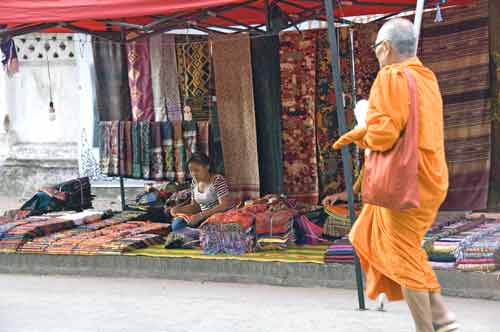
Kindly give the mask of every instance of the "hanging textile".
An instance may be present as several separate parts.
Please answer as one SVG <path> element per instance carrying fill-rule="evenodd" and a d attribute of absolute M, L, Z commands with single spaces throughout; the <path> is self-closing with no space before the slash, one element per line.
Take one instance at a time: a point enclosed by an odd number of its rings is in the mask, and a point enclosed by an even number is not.
<path fill-rule="evenodd" d="M 332 149 L 332 145 L 339 137 L 339 133 L 336 109 L 336 103 L 335 86 L 331 69 L 332 57 L 329 46 L 328 33 L 326 30 L 319 30 L 318 37 L 316 91 L 316 125 L 317 123 L 316 131 L 318 151 L 318 158 L 319 180 L 321 197 L 340 192 L 345 191 L 345 184 L 341 152 Z M 350 37 L 348 28 L 339 28 L 339 41 L 340 61 L 347 125 L 350 130 L 353 126 L 352 97 L 351 56 L 349 40 Z"/>
<path fill-rule="evenodd" d="M 283 193 L 283 154 L 281 137 L 276 133 L 281 133 L 281 92 L 279 46 L 279 38 L 275 36 L 263 38 L 256 38 L 251 40 L 252 54 L 252 65 L 254 84 L 254 94 L 259 166 L 261 193 L 262 195 Z"/>
<path fill-rule="evenodd" d="M 251 60 L 250 38 L 247 34 L 229 39 L 214 34 L 210 36 L 213 45 L 213 59 L 219 121 L 225 172 L 232 194 L 241 199 L 250 198 L 255 198 L 260 196 L 258 155 L 257 144 Z"/>
<path fill-rule="evenodd" d="M 119 175 L 119 121 L 112 121 L 111 124 L 110 139 L 111 137 L 110 144 L 110 155 L 111 153 L 110 162 L 110 166 L 109 175 L 114 176 Z"/>
<path fill-rule="evenodd" d="M 174 155 L 173 134 L 173 130 L 171 122 L 167 121 L 168 122 L 161 122 L 162 136 L 162 149 L 164 166 L 165 176 L 167 180 L 172 181 L 176 180 L 175 165 Z"/>
<path fill-rule="evenodd" d="M 195 121 L 183 121 L 182 125 L 183 133 L 184 144 L 186 153 L 186 161 L 190 159 L 192 155 L 192 154 L 197 152 L 197 125 Z"/>
<path fill-rule="evenodd" d="M 280 37 L 280 51 L 282 91 L 281 95 L 282 105 L 282 132 L 284 167 L 284 185 L 285 193 L 291 198 L 307 203 L 316 204 L 319 198 L 315 121 L 316 87 L 316 65 L 317 31 L 304 31 L 300 34 L 295 32 L 283 33 Z"/>
<path fill-rule="evenodd" d="M 197 129 L 197 146 L 198 151 L 199 151 L 210 157 L 209 142 L 209 134 L 210 130 L 209 123 L 208 121 L 199 121 L 196 123 Z"/>
<path fill-rule="evenodd" d="M 152 145 L 151 154 L 151 175 L 152 179 L 158 180 L 162 180 L 165 176 L 164 171 L 164 166 L 162 148 L 162 131 L 161 122 L 151 122 L 151 137 L 152 137 L 151 141 Z"/>
<path fill-rule="evenodd" d="M 141 144 L 141 150 L 142 172 L 142 179 L 151 179 L 151 145 L 152 147 L 151 140 L 151 123 L 148 121 L 140 122 Z"/>
<path fill-rule="evenodd" d="M 356 74 L 357 100 L 366 99 L 368 100 L 371 88 L 379 70 L 379 64 L 374 52 L 371 47 L 376 40 L 378 31 L 381 27 L 381 23 L 374 23 L 362 24 L 355 27 L 354 45 Z"/>
<path fill-rule="evenodd" d="M 0 49 L 3 55 L 2 63 L 6 72 L 9 77 L 18 72 L 19 70 L 19 65 L 16 46 L 14 41 L 11 37 L 7 36 L 8 37 L 3 38 L 0 44 Z"/>
<path fill-rule="evenodd" d="M 165 121 L 167 118 L 167 108 L 166 97 L 167 93 L 166 90 L 167 86 L 166 81 L 168 78 L 165 73 L 166 69 L 164 61 L 166 57 L 166 48 L 163 44 L 163 38 L 168 35 L 160 34 L 159 35 L 155 35 L 150 38 L 149 39 L 150 57 L 151 67 L 151 75 L 153 98 L 154 116 L 156 121 Z"/>
<path fill-rule="evenodd" d="M 181 101 L 177 71 L 176 51 L 175 40 L 175 36 L 167 34 L 156 35 L 150 38 L 152 81 L 154 102 L 155 116 L 156 121 L 165 121 L 167 117 L 171 121 L 182 120 Z"/>
<path fill-rule="evenodd" d="M 493 119 L 492 125 L 491 154 L 490 188 L 488 208 L 496 208 L 500 207 L 500 4 L 496 1 L 489 1 L 490 41 L 490 50 L 492 66 L 491 75 L 491 84 L 493 99 L 492 105 Z"/>
<path fill-rule="evenodd" d="M 209 135 L 209 146 L 211 165 L 212 171 L 217 174 L 224 174 L 224 163 L 220 130 L 217 106 L 216 101 L 210 103 L 210 117 L 209 126 L 210 130 Z"/>
<path fill-rule="evenodd" d="M 211 75 L 210 53 L 208 45 L 208 41 L 206 36 L 193 36 L 176 36 L 176 42 L 177 68 L 180 88 L 182 97 L 185 105 L 189 105 L 192 110 L 194 121 L 201 121 L 208 120 L 209 115 L 209 111 L 205 101 L 209 96 Z"/>
<path fill-rule="evenodd" d="M 434 23 L 435 13 L 428 13 L 424 15 L 421 46 L 421 57 L 424 63 L 432 69 L 437 76 L 443 97 L 445 125 L 445 146 L 450 177 L 450 184 L 447 199 L 441 208 L 446 209 L 473 210 L 486 208 L 489 187 L 490 165 L 491 114 L 489 102 L 490 91 L 489 86 L 488 1 L 484 0 L 466 8 L 449 9 L 446 13 L 446 20 L 441 23 Z"/>
<path fill-rule="evenodd" d="M 127 60 L 127 53 L 124 45 L 100 38 L 92 37 L 92 45 L 95 74 L 96 109 L 98 116 L 98 120 L 103 121 L 132 120 L 130 93 L 128 77 Z"/>
<path fill-rule="evenodd" d="M 136 121 L 154 121 L 153 97 L 151 77 L 149 46 L 148 41 L 140 41 L 127 44 L 128 58 L 128 72 L 131 100 L 133 120 Z"/>
<path fill-rule="evenodd" d="M 132 168 L 133 172 L 132 174 L 134 178 L 142 178 L 142 164 L 141 147 L 142 143 L 141 134 L 141 127 L 139 122 L 132 122 L 132 131 L 133 159 Z"/>
<path fill-rule="evenodd" d="M 186 174 L 185 173 L 187 168 L 186 161 L 186 150 L 184 144 L 183 134 L 182 123 L 181 121 L 176 121 L 172 123 L 173 129 L 173 140 L 174 158 L 176 177 L 177 182 L 181 183 L 185 182 L 186 178 Z"/>
<path fill-rule="evenodd" d="M 100 171 L 104 176 L 110 173 L 111 148 L 111 121 L 104 121 L 99 124 L 100 130 L 99 154 L 100 156 Z"/>

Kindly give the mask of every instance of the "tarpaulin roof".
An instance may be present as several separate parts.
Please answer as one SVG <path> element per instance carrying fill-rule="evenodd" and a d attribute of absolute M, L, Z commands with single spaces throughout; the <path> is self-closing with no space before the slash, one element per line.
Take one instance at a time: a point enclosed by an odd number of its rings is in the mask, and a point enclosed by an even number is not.
<path fill-rule="evenodd" d="M 165 30 L 171 27 L 186 26 L 187 23 L 205 28 L 209 26 L 242 26 L 248 28 L 253 25 L 266 24 L 270 7 L 279 7 L 280 11 L 292 22 L 297 23 L 304 20 L 324 18 L 324 0 L 318 0 L 132 0 L 0 0 L 0 23 L 10 28 L 15 27 L 19 28 L 12 34 L 26 33 L 34 30 L 51 31 L 71 31 L 90 32 L 126 29 L 147 32 Z M 342 17 L 399 12 L 415 6 L 416 0 L 336 0 L 335 17 Z M 474 0 L 447 0 L 446 5 L 460 5 L 469 3 Z M 426 0 L 427 7 L 434 5 L 441 0 Z"/>

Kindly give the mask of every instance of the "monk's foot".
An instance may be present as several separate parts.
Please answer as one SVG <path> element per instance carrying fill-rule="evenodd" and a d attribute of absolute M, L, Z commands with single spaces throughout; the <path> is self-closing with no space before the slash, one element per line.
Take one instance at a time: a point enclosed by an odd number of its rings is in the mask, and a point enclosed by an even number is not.
<path fill-rule="evenodd" d="M 377 310 L 380 311 L 386 311 L 385 308 L 388 301 L 387 297 L 385 293 L 380 293 L 382 294 L 379 294 L 376 300 L 377 306 Z"/>
<path fill-rule="evenodd" d="M 439 324 L 433 323 L 433 327 L 435 332 L 452 332 L 457 331 L 460 329 L 460 325 L 455 321 L 450 321 L 448 322 L 443 324 Z"/>

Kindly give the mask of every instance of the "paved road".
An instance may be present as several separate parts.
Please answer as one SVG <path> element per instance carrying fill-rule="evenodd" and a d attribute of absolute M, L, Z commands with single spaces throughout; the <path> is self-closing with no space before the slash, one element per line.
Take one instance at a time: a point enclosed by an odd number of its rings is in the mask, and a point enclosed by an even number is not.
<path fill-rule="evenodd" d="M 354 291 L 327 289 L 282 288 L 268 286 L 186 282 L 155 279 L 132 279 L 88 278 L 53 276 L 0 275 L 0 332 L 7 332 L 182 332 L 239 332 L 256 331 L 260 332 L 323 331 L 382 331 L 387 332 L 414 331 L 406 306 L 402 303 L 389 304 L 388 312 L 367 311 L 361 312 L 356 310 L 356 296 Z M 461 319 L 465 332 L 500 332 L 500 302 L 494 302 L 449 298 L 449 303 Z M 369 303 L 369 307 L 374 308 L 373 303 Z"/>

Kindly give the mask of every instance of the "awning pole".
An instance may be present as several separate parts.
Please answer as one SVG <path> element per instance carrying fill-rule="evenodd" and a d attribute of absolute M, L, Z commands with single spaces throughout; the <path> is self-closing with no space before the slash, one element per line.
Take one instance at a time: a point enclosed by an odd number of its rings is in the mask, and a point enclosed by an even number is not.
<path fill-rule="evenodd" d="M 337 37 L 334 15 L 334 5 L 332 0 L 324 0 L 328 24 L 328 33 L 330 49 L 332 56 L 332 71 L 335 85 L 336 105 L 339 128 L 340 135 L 346 133 L 347 129 L 344 107 L 344 103 L 342 83 L 339 62 L 339 47 Z M 346 188 L 348 195 L 348 202 L 349 214 L 351 225 L 354 224 L 356 217 L 354 207 L 353 181 L 351 160 L 348 146 L 342 147 L 342 155 L 344 175 L 346 182 Z M 364 295 L 362 274 L 359 259 L 355 253 L 354 258 L 359 307 L 360 310 L 366 310 Z"/>
<path fill-rule="evenodd" d="M 416 49 L 418 49 L 419 39 L 420 35 L 423 12 L 425 4 L 425 0 L 417 0 L 414 24 L 416 36 Z"/>

